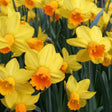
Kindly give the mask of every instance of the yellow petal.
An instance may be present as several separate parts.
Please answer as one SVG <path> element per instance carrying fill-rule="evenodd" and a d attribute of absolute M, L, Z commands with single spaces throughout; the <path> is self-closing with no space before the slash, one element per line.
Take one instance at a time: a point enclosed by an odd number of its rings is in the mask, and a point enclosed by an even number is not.
<path fill-rule="evenodd" d="M 25 61 L 26 67 L 31 68 L 29 69 L 36 70 L 37 69 L 39 65 L 38 54 L 36 53 L 31 52 L 27 52 L 25 55 Z"/>
<path fill-rule="evenodd" d="M 33 110 L 37 107 L 34 105 L 29 105 L 31 106 L 27 105 L 26 104 L 26 109 L 29 110 Z"/>
<path fill-rule="evenodd" d="M 29 71 L 24 69 L 20 69 L 14 74 L 13 75 L 13 76 L 16 82 L 19 83 L 25 83 L 30 79 L 34 72 L 33 71 Z"/>
<path fill-rule="evenodd" d="M 66 59 L 69 55 L 67 50 L 65 49 L 67 48 L 63 48 L 62 50 L 63 58 L 65 58 Z"/>
<path fill-rule="evenodd" d="M 63 60 L 59 53 L 57 53 L 53 56 L 52 57 L 52 58 L 47 65 L 51 70 L 56 69 L 60 69 L 62 65 L 63 61 Z"/>
<path fill-rule="evenodd" d="M 19 64 L 16 58 L 13 58 L 15 59 L 11 59 L 6 65 L 6 68 L 9 75 L 10 76 L 12 76 L 18 69 L 19 71 Z"/>
<path fill-rule="evenodd" d="M 5 98 L 4 98 L 2 99 L 1 100 L 1 101 L 4 106 L 9 108 L 6 102 Z"/>
<path fill-rule="evenodd" d="M 76 62 L 78 60 L 76 58 L 78 57 L 75 55 L 68 55 L 65 59 L 64 57 L 64 61 L 67 61 L 68 63 L 71 62 Z"/>
<path fill-rule="evenodd" d="M 34 91 L 33 87 L 28 83 L 24 83 L 26 84 L 16 84 L 15 90 L 21 94 L 25 93 L 26 94 L 32 94 Z"/>
<path fill-rule="evenodd" d="M 20 21 L 20 14 L 16 12 L 17 13 L 14 13 L 10 16 L 9 17 L 7 20 L 7 30 L 6 28 L 7 32 L 8 33 L 10 33 L 8 34 L 15 32 L 15 30 L 19 27 Z"/>
<path fill-rule="evenodd" d="M 97 92 L 93 92 L 85 91 L 81 93 L 80 96 L 81 99 L 89 99 L 95 95 L 96 93 Z"/>
<path fill-rule="evenodd" d="M 88 79 L 84 79 L 79 82 L 78 83 L 78 92 L 80 93 L 84 91 L 88 90 L 90 84 L 90 80 Z"/>
<path fill-rule="evenodd" d="M 96 59 L 91 59 L 92 62 L 96 64 L 102 63 L 104 59 L 104 57 L 100 57 L 102 58 L 99 58 L 95 60 Z"/>
<path fill-rule="evenodd" d="M 88 52 L 88 50 L 86 49 L 82 49 L 78 51 L 80 52 L 77 53 L 77 61 L 84 62 L 91 60 L 90 59 Z"/>
<path fill-rule="evenodd" d="M 67 82 L 66 86 L 67 88 L 67 93 L 69 97 L 71 93 L 75 91 L 76 91 L 77 87 L 77 82 L 74 76 L 72 75 L 70 75 Z"/>
<path fill-rule="evenodd" d="M 43 41 L 44 42 L 46 40 L 47 36 L 47 34 L 43 34 L 45 33 L 41 31 L 41 27 L 39 27 L 38 35 L 38 39 Z"/>
<path fill-rule="evenodd" d="M 63 1 L 64 7 L 65 7 L 70 10 L 73 10 L 73 5 L 71 1 L 70 0 L 68 1 L 69 0 L 65 0 Z M 75 2 L 74 5 L 76 4 Z"/>
<path fill-rule="evenodd" d="M 12 108 L 16 102 L 17 100 L 17 93 L 14 91 L 12 94 L 8 95 L 5 96 L 6 103 L 9 108 Z"/>
<path fill-rule="evenodd" d="M 4 48 L 9 46 L 9 44 L 4 38 L 0 36 L 0 49 Z"/>
<path fill-rule="evenodd" d="M 9 73 L 8 75 L 6 68 L 5 69 L 4 65 L 1 64 L 0 67 L 0 80 L 4 80 L 7 76 L 8 78 Z"/>
<path fill-rule="evenodd" d="M 99 42 L 102 38 L 102 34 L 100 28 L 96 26 L 93 26 L 91 30 L 90 29 L 90 34 L 93 42 L 94 41 Z"/>
<path fill-rule="evenodd" d="M 40 65 L 46 65 L 50 63 L 50 61 L 51 63 L 54 58 L 56 54 L 54 46 L 51 44 L 49 44 L 45 46 L 39 53 L 39 57 Z"/>
<path fill-rule="evenodd" d="M 26 41 L 18 39 L 15 39 L 15 41 L 12 47 L 11 46 L 11 51 L 14 53 L 13 56 L 19 56 L 23 53 L 27 51 L 30 51 L 30 48 L 26 42 Z"/>
<path fill-rule="evenodd" d="M 71 39 L 67 39 L 67 43 L 73 46 L 80 47 L 87 48 L 88 44 L 87 40 L 83 38 L 73 38 Z"/>
<path fill-rule="evenodd" d="M 55 84 L 56 83 L 60 82 L 61 81 L 65 78 L 65 74 L 60 70 L 56 69 L 52 71 L 51 72 L 51 83 Z"/>
<path fill-rule="evenodd" d="M 32 27 L 27 23 L 23 24 L 22 23 L 16 31 L 15 33 L 14 31 L 14 36 L 17 40 L 18 39 L 26 40 L 32 37 L 34 33 L 34 31 L 33 27 Z"/>
<path fill-rule="evenodd" d="M 85 26 L 81 26 L 77 28 L 76 31 L 77 37 L 82 38 L 83 38 L 88 42 L 92 41 L 91 40 L 90 33 L 89 35 L 90 29 L 90 28 Z"/>
<path fill-rule="evenodd" d="M 80 98 L 79 102 L 80 106 L 80 107 L 84 107 L 86 104 L 86 100 Z"/>
<path fill-rule="evenodd" d="M 40 95 L 40 93 L 36 94 L 38 95 L 31 95 L 33 96 L 29 95 L 23 95 L 21 100 L 22 100 L 23 103 L 30 106 L 31 105 L 35 104 L 35 102 L 36 104 L 39 99 Z"/>
<path fill-rule="evenodd" d="M 100 44 L 106 45 L 105 46 L 105 52 L 108 52 L 109 51 L 111 47 L 111 43 L 109 39 L 107 38 L 109 37 L 105 37 L 101 39 Z"/>
<path fill-rule="evenodd" d="M 69 62 L 68 65 L 68 67 L 66 72 L 67 74 L 67 72 L 72 73 L 71 71 L 77 71 L 82 68 L 82 65 L 77 62 Z"/>

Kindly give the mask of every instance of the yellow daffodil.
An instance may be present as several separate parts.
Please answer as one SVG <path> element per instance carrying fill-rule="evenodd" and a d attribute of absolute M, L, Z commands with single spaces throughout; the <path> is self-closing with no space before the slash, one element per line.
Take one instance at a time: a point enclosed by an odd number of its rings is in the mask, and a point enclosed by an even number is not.
<path fill-rule="evenodd" d="M 63 80 L 65 76 L 63 72 L 60 69 L 62 65 L 63 61 L 63 60 L 59 53 L 56 53 L 54 46 L 51 44 L 49 44 L 45 46 L 39 53 L 34 52 L 30 53 L 32 52 L 27 52 L 25 55 L 25 60 L 26 68 L 31 70 L 35 73 L 34 74 L 31 78 L 30 84 L 31 83 L 34 88 L 35 86 L 37 90 L 44 90 L 45 88 L 49 88 L 51 84 L 57 83 Z"/>
<path fill-rule="evenodd" d="M 58 2 L 55 0 L 54 0 L 50 2 L 44 6 L 45 14 L 50 15 L 48 16 L 52 16 L 57 8 L 58 8 Z"/>
<path fill-rule="evenodd" d="M 41 8 L 43 6 L 44 0 L 15 0 L 15 2 L 17 6 L 18 7 L 24 5 L 28 8 L 30 9 L 35 8 Z"/>
<path fill-rule="evenodd" d="M 9 3 L 10 5 L 11 1 L 12 0 L 0 0 L 0 5 L 2 5 L 6 7 L 6 5 L 7 7 Z"/>
<path fill-rule="evenodd" d="M 31 96 L 30 94 L 19 94 L 15 92 L 11 95 L 11 96 L 6 99 L 6 98 L 1 99 L 2 105 L 3 103 L 6 107 L 11 109 L 12 111 L 15 110 L 15 112 L 26 112 L 32 110 L 33 110 L 37 107 L 33 104 L 37 103 L 38 99 L 39 101 L 40 93 L 36 95 Z"/>
<path fill-rule="evenodd" d="M 102 63 L 105 53 L 107 53 L 110 49 L 111 45 L 110 41 L 107 37 L 103 38 L 102 35 L 100 28 L 96 26 L 93 26 L 90 30 L 90 28 L 85 26 L 81 26 L 76 29 L 77 38 L 68 39 L 67 42 L 69 44 L 77 47 L 81 47 L 85 49 L 78 50 L 80 51 L 77 54 L 77 60 L 83 62 L 91 60 L 94 63 L 99 64 L 97 63 Z"/>
<path fill-rule="evenodd" d="M 14 13 L 12 12 L 15 12 L 14 7 L 12 1 L 12 0 L 10 0 L 11 2 L 8 3 L 7 6 L 1 5 L 0 8 L 0 16 L 6 15 L 4 16 L 9 16 Z"/>
<path fill-rule="evenodd" d="M 102 9 L 103 8 L 97 8 L 99 7 L 95 6 L 91 9 L 91 16 L 90 20 L 93 21 L 97 15 Z"/>
<path fill-rule="evenodd" d="M 80 109 L 80 108 L 85 106 L 86 104 L 86 100 L 89 99 L 94 96 L 96 92 L 92 92 L 88 91 L 89 86 L 90 84 L 90 80 L 88 79 L 84 79 L 78 82 L 76 80 L 73 75 L 71 75 L 68 80 L 66 85 L 68 100 L 68 104 L 67 104 L 70 109 L 70 110 L 74 110 L 75 111 Z"/>
<path fill-rule="evenodd" d="M 85 0 L 71 0 L 67 1 L 69 0 L 64 0 L 63 3 L 63 7 L 62 7 L 57 10 L 57 14 L 58 13 L 63 16 L 63 17 L 68 18 L 68 27 L 70 28 L 74 28 L 80 24 L 82 23 L 80 22 L 85 22 L 89 20 L 91 18 L 92 14 L 91 12 L 94 7 L 96 8 L 96 5 L 92 2 Z"/>
<path fill-rule="evenodd" d="M 38 36 L 38 37 L 31 38 L 28 40 L 27 41 L 27 42 L 31 49 L 35 49 L 36 51 L 40 51 L 44 46 L 44 41 L 46 40 L 47 36 L 44 32 L 41 31 L 41 27 L 39 27 Z"/>
<path fill-rule="evenodd" d="M 111 56 L 108 52 L 104 57 L 104 59 L 102 63 L 103 66 L 107 66 L 111 65 L 112 58 L 112 54 Z"/>
<path fill-rule="evenodd" d="M 63 64 L 61 68 L 61 69 L 65 74 L 65 72 L 68 73 L 73 73 L 71 72 L 76 71 L 80 69 L 81 69 L 82 65 L 81 67 L 81 64 L 78 63 L 76 59 L 76 55 L 69 55 L 68 50 L 67 52 L 66 48 L 64 48 L 62 49 L 63 57 Z"/>
<path fill-rule="evenodd" d="M 104 59 L 102 63 L 103 66 L 107 66 L 111 65 L 112 61 L 112 32 L 107 32 L 108 37 L 109 35 L 108 39 L 109 39 L 111 43 L 111 47 L 109 51 L 105 54 Z"/>
<path fill-rule="evenodd" d="M 15 12 L 16 13 L 14 13 L 7 17 L 8 16 L 1 16 L 0 19 L 0 44 L 1 44 L 0 48 L 0 52 L 6 54 L 4 53 L 8 53 L 10 51 L 14 52 L 14 55 L 17 56 L 21 55 L 28 47 L 28 46 L 26 42 L 26 40 L 29 40 L 27 39 L 32 38 L 34 31 L 34 30 L 29 24 L 25 22 L 21 22 L 20 19 L 20 14 Z"/>
<path fill-rule="evenodd" d="M 33 93 L 34 91 L 34 90 L 28 82 L 28 81 L 31 77 L 32 76 L 32 72 L 28 71 L 24 69 L 19 69 L 19 64 L 15 58 L 11 60 L 6 64 L 5 68 L 3 65 L 0 65 L 0 94 L 4 95 L 5 96 L 9 96 L 15 91 L 17 91 L 21 93 L 25 91 L 27 91 L 27 93 Z"/>

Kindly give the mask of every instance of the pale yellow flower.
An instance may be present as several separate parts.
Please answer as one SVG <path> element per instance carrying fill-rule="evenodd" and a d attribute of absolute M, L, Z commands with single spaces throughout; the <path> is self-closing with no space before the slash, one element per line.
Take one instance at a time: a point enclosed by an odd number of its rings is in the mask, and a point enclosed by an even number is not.
<path fill-rule="evenodd" d="M 78 63 L 76 57 L 76 55 L 69 55 L 68 50 L 67 52 L 66 48 L 64 48 L 62 49 L 63 59 L 63 64 L 61 68 L 61 69 L 65 74 L 65 72 L 68 73 L 73 73 L 71 72 L 76 71 L 80 69 L 81 69 L 82 65 L 81 67 L 81 64 Z"/>

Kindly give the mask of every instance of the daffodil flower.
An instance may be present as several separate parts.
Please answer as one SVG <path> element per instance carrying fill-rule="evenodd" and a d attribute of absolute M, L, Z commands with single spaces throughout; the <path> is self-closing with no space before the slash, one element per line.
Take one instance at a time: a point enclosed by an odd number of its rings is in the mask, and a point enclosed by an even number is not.
<path fill-rule="evenodd" d="M 26 40 L 29 40 L 27 39 L 32 38 L 34 31 L 33 27 L 31 27 L 28 23 L 24 22 L 24 23 L 20 21 L 20 14 L 16 12 L 8 16 L 1 16 L 0 19 L 0 46 L 1 44 L 0 48 L 0 52 L 6 54 L 4 53 L 9 53 L 7 52 L 12 51 L 14 54 L 14 56 L 20 56 L 23 52 L 27 51 L 25 50 L 30 48 L 29 47 L 27 43 L 26 44 Z"/>
<path fill-rule="evenodd" d="M 67 104 L 70 109 L 70 110 L 74 110 L 75 111 L 80 109 L 80 108 L 85 106 L 86 104 L 86 100 L 89 99 L 94 96 L 96 92 L 92 92 L 88 91 L 89 86 L 90 84 L 90 80 L 88 79 L 84 79 L 78 82 L 76 80 L 73 75 L 71 75 L 68 80 L 66 84 L 67 92 L 68 100 L 68 104 Z"/>
<path fill-rule="evenodd" d="M 81 26 L 76 29 L 77 38 L 68 39 L 67 42 L 69 44 L 73 46 L 85 48 L 80 50 L 79 51 L 77 54 L 77 60 L 81 62 L 89 61 L 90 60 L 94 63 L 99 64 L 97 63 L 102 63 L 102 62 L 104 58 L 105 53 L 107 53 L 110 49 L 111 45 L 110 40 L 106 37 L 103 38 L 102 35 L 100 28 L 96 26 L 93 26 L 91 29 L 85 26 Z"/>
<path fill-rule="evenodd" d="M 35 52 L 36 53 L 32 52 L 33 53 L 29 52 L 26 52 L 25 56 L 25 60 L 26 68 L 33 71 L 34 73 L 32 77 L 31 78 L 30 84 L 31 83 L 34 88 L 35 86 L 37 90 L 44 90 L 46 88 L 50 87 L 51 84 L 57 83 L 63 80 L 65 76 L 63 72 L 60 69 L 62 65 L 63 61 L 63 60 L 59 53 L 56 53 L 54 46 L 51 44 L 49 44 L 45 46 L 39 53 Z"/>
<path fill-rule="evenodd" d="M 73 73 L 71 72 L 76 71 L 80 69 L 81 69 L 82 65 L 81 67 L 81 64 L 78 63 L 76 57 L 76 55 L 69 55 L 68 50 L 67 52 L 66 48 L 64 48 L 62 49 L 63 59 L 63 64 L 61 68 L 61 69 L 65 74 L 65 72 L 68 73 Z"/>
<path fill-rule="evenodd" d="M 44 41 L 46 40 L 47 36 L 47 34 L 43 34 L 45 33 L 41 31 L 41 27 L 39 27 L 38 36 L 39 37 L 34 37 L 27 40 L 27 42 L 31 49 L 34 49 L 39 52 L 44 46 Z"/>
<path fill-rule="evenodd" d="M 44 1 L 45 0 L 15 0 L 15 2 L 18 7 L 24 5 L 28 8 L 30 9 L 35 8 L 42 8 Z"/>
<path fill-rule="evenodd" d="M 8 97 L 9 95 L 9 98 L 11 94 L 15 91 L 19 92 L 20 93 L 24 93 L 25 90 L 27 93 L 33 93 L 34 91 L 34 90 L 30 84 L 29 85 L 28 81 L 31 77 L 32 76 L 32 72 L 24 69 L 20 69 L 19 66 L 19 64 L 15 58 L 11 60 L 6 64 L 5 68 L 3 65 L 0 65 L 0 94 L 2 94 L 4 96 Z"/>
<path fill-rule="evenodd" d="M 19 94 L 16 92 L 15 92 L 11 95 L 9 95 L 11 96 L 6 99 L 6 98 L 1 99 L 2 104 L 4 104 L 4 105 L 12 110 L 15 110 L 15 112 L 28 112 L 26 111 L 34 110 L 36 108 L 35 103 L 37 103 L 38 99 L 39 101 L 40 93 L 39 93 L 36 95 L 26 94 L 22 93 L 24 94 Z"/>

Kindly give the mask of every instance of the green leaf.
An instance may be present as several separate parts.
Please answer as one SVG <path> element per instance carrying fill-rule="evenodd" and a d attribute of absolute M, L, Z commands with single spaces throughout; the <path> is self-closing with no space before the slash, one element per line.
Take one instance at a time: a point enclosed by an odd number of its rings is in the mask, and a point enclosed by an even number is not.
<path fill-rule="evenodd" d="M 102 94 L 103 106 L 104 107 L 103 111 L 106 112 L 110 112 L 110 102 L 109 98 L 110 100 L 109 93 L 109 89 L 107 77 L 107 74 L 103 71 L 101 75 L 99 73 L 99 77 L 101 86 L 100 85 L 102 92 L 101 90 Z"/>

